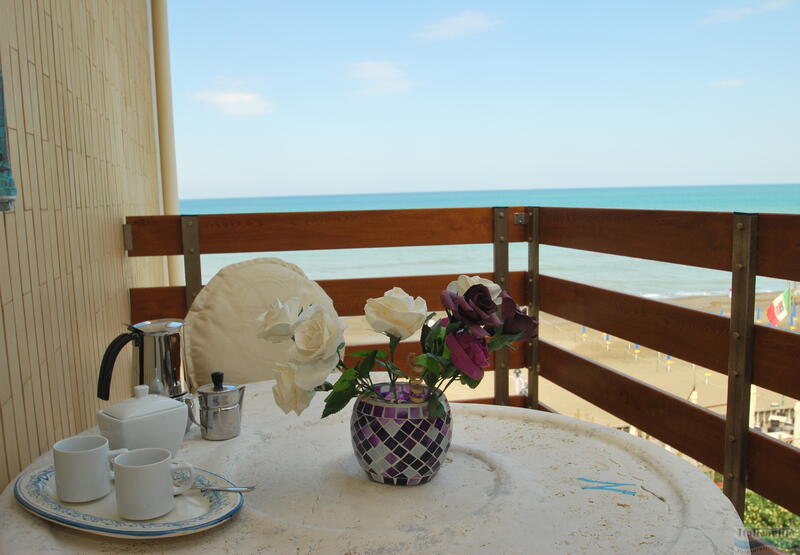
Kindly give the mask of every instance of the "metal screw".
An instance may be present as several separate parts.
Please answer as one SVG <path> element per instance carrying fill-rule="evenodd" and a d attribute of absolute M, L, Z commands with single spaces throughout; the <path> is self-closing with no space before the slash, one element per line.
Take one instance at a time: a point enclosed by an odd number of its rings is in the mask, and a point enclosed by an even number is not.
<path fill-rule="evenodd" d="M 498 211 L 498 216 L 499 218 L 503 218 L 505 214 L 504 211 L 500 211 L 499 213 Z"/>
<path fill-rule="evenodd" d="M 503 235 L 499 236 L 499 242 L 503 242 L 505 241 L 505 237 Z"/>
<path fill-rule="evenodd" d="M 739 263 L 738 265 L 737 263 L 737 269 L 741 271 L 744 267 L 743 264 Z"/>
<path fill-rule="evenodd" d="M 733 435 L 729 435 L 729 439 L 731 442 L 735 442 L 736 441 L 736 437 Z"/>
<path fill-rule="evenodd" d="M 734 477 L 734 472 L 733 474 L 732 472 L 728 474 L 728 477 L 731 479 L 735 478 Z"/>
<path fill-rule="evenodd" d="M 187 220 L 186 223 L 187 227 L 192 227 L 194 222 L 193 220 Z"/>
<path fill-rule="evenodd" d="M 188 249 L 190 254 L 194 254 L 196 251 L 197 250 L 193 247 L 191 247 Z"/>
<path fill-rule="evenodd" d="M 736 377 L 740 376 L 739 375 L 739 371 L 735 370 L 733 372 L 733 376 Z"/>
<path fill-rule="evenodd" d="M 529 279 L 528 277 L 528 282 L 530 283 L 534 283 L 534 278 L 530 277 Z"/>
<path fill-rule="evenodd" d="M 738 332 L 734 331 L 733 333 L 733 337 L 738 340 L 739 339 L 741 338 L 741 334 Z"/>
<path fill-rule="evenodd" d="M 738 230 L 743 230 L 744 226 L 745 225 L 741 222 L 738 222 L 736 226 Z"/>

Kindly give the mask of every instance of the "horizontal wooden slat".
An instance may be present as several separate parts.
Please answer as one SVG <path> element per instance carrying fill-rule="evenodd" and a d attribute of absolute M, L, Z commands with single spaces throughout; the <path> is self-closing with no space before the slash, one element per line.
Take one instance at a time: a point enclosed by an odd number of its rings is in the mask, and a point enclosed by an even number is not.
<path fill-rule="evenodd" d="M 749 463 L 747 487 L 781 505 L 792 512 L 800 514 L 800 479 L 798 479 L 798 469 L 800 469 L 800 449 L 792 447 L 761 432 L 750 431 L 748 438 L 748 451 Z"/>
<path fill-rule="evenodd" d="M 201 253 L 252 252 L 367 247 L 486 243 L 492 240 L 491 208 L 437 209 L 200 215 Z M 551 245 L 730 271 L 731 241 L 731 213 L 544 207 L 540 209 L 540 243 Z M 758 274 L 764 276 L 800 280 L 800 215 L 780 214 L 760 214 L 759 219 L 759 237 Z M 130 256 L 181 254 L 180 216 L 129 216 L 126 221 L 131 225 L 133 244 Z M 510 225 L 508 238 L 513 242 L 524 241 L 524 226 Z M 510 213 L 522 211 L 522 207 L 511 207 Z M 433 222 L 436 226 L 436 233 L 429 232 Z"/>
<path fill-rule="evenodd" d="M 262 252 L 304 250 L 488 243 L 492 242 L 492 208 L 455 208 L 451 209 L 432 209 L 235 214 L 217 214 L 199 215 L 200 253 Z M 125 220 L 131 227 L 133 249 L 128 252 L 129 256 L 145 256 L 182 254 L 180 225 L 180 216 L 131 216 Z M 510 241 L 524 241 L 524 226 L 510 224 L 507 236 Z M 511 208 L 509 212 L 521 212 L 523 208 Z"/>
<path fill-rule="evenodd" d="M 722 373 L 727 373 L 727 365 L 729 322 L 728 318 L 667 303 L 616 292 L 545 275 L 540 275 L 541 310 L 639 344 Z"/>
<path fill-rule="evenodd" d="M 762 325 L 754 325 L 754 358 L 752 380 L 754 384 L 788 396 L 800 400 L 800 334 Z"/>
<path fill-rule="evenodd" d="M 130 288 L 131 323 L 135 323 L 163 318 L 185 318 L 187 311 L 184 286 L 167 287 Z"/>
<path fill-rule="evenodd" d="M 491 405 L 495 404 L 495 397 L 484 397 L 482 398 L 464 399 L 454 400 L 450 400 L 451 403 L 483 404 L 489 404 Z M 526 399 L 525 396 L 519 395 L 510 395 L 508 405 L 514 407 L 525 408 Z"/>
<path fill-rule="evenodd" d="M 576 208 L 541 207 L 540 212 L 540 243 L 544 244 L 661 261 L 729 271 L 731 262 L 732 218 L 731 213 L 673 211 Z"/>
<path fill-rule="evenodd" d="M 693 404 L 674 395 L 654 388 L 641 381 L 562 349 L 546 341 L 540 341 L 541 376 L 633 425 L 708 466 L 722 470 L 723 458 L 724 418 L 708 410 Z"/>
<path fill-rule="evenodd" d="M 379 297 L 393 287 L 400 287 L 414 297 L 420 296 L 424 298 L 430 310 L 441 310 L 440 294 L 447 286 L 450 281 L 457 279 L 458 273 L 445 275 L 409 276 L 332 280 L 319 280 L 319 284 L 334 301 L 334 305 L 340 316 L 359 316 L 364 314 L 364 306 L 368 298 Z M 168 287 L 132 288 L 130 294 L 131 310 L 133 322 L 170 317 L 183 318 L 187 311 L 185 301 L 185 287 L 181 286 Z M 509 293 L 521 304 L 525 304 L 523 282 L 526 272 L 511 272 L 509 276 Z M 493 280 L 493 272 L 482 272 L 478 275 Z"/>
<path fill-rule="evenodd" d="M 540 275 L 541 310 L 593 328 L 727 375 L 729 318 L 676 305 L 611 291 L 550 276 Z M 756 325 L 754 340 L 754 367 L 752 380 L 754 384 L 795 398 L 800 398 L 800 372 L 796 371 L 800 353 L 800 335 L 779 329 Z"/>
<path fill-rule="evenodd" d="M 794 214 L 760 214 L 758 224 L 759 233 L 758 238 L 757 275 L 792 280 L 800 280 L 800 215 Z"/>

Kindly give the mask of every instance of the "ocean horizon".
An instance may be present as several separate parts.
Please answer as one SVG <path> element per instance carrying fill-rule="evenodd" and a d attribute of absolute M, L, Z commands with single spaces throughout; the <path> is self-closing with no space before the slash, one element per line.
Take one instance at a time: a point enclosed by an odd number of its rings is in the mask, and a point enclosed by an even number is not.
<path fill-rule="evenodd" d="M 206 199 L 181 199 L 180 206 L 182 214 L 283 212 L 470 207 L 487 206 L 550 206 L 769 213 L 800 213 L 800 184 L 732 185 L 461 191 L 222 198 Z M 492 245 L 460 245 L 455 246 L 401 247 L 394 248 L 300 251 L 203 255 L 202 262 L 204 283 L 226 265 L 258 256 L 273 256 L 298 264 L 312 280 L 430 274 L 464 273 L 475 274 L 492 270 Z M 540 267 L 541 273 L 650 298 L 727 295 L 730 285 L 730 274 L 726 272 L 542 245 Z M 510 245 L 510 267 L 512 271 L 526 269 L 527 245 L 520 243 Z M 757 291 L 778 291 L 787 287 L 787 281 L 768 278 L 757 278 Z"/>

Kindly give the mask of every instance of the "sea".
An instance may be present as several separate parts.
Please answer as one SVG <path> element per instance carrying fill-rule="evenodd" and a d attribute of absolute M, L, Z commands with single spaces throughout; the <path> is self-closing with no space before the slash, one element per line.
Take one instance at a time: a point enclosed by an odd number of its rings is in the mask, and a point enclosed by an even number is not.
<path fill-rule="evenodd" d="M 256 197 L 242 198 L 183 199 L 179 203 L 183 214 L 325 211 L 500 206 L 544 206 L 679 210 L 766 213 L 800 213 L 800 184 L 755 184 L 739 185 L 499 190 Z M 463 273 L 473 275 L 491 271 L 492 265 L 492 245 L 439 246 L 202 255 L 203 282 L 208 282 L 223 266 L 259 256 L 277 257 L 297 264 L 314 280 L 344 278 Z M 542 245 L 540 252 L 540 273 L 651 298 L 728 295 L 731 273 L 638 259 Z M 519 243 L 510 245 L 510 270 L 525 270 L 527 257 L 527 245 Z M 758 277 L 757 291 L 780 291 L 793 285 L 783 280 Z M 436 221 L 431 221 L 430 232 L 436 233 Z"/>

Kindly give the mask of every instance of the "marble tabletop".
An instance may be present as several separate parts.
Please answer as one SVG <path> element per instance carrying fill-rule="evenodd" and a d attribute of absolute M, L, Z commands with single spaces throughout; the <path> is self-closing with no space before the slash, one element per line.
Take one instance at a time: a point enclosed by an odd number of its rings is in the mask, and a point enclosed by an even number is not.
<path fill-rule="evenodd" d="M 453 442 L 445 464 L 431 483 L 414 487 L 389 486 L 369 481 L 353 456 L 349 431 L 350 409 L 320 420 L 323 395 L 318 395 L 302 416 L 284 415 L 274 404 L 268 382 L 248 384 L 244 402 L 242 435 L 223 442 L 203 441 L 196 427 L 190 432 L 177 458 L 242 484 L 256 484 L 259 489 L 246 495 L 244 507 L 232 520 L 216 528 L 188 536 L 138 541 L 95 536 L 46 522 L 24 511 L 13 497 L 13 483 L 0 495 L 0 553 L 65 552 L 392 553 L 750 553 L 740 517 L 712 481 L 691 465 L 654 444 L 628 434 L 563 416 L 517 408 L 453 403 Z M 49 451 L 30 466 L 43 467 L 53 462 Z"/>

